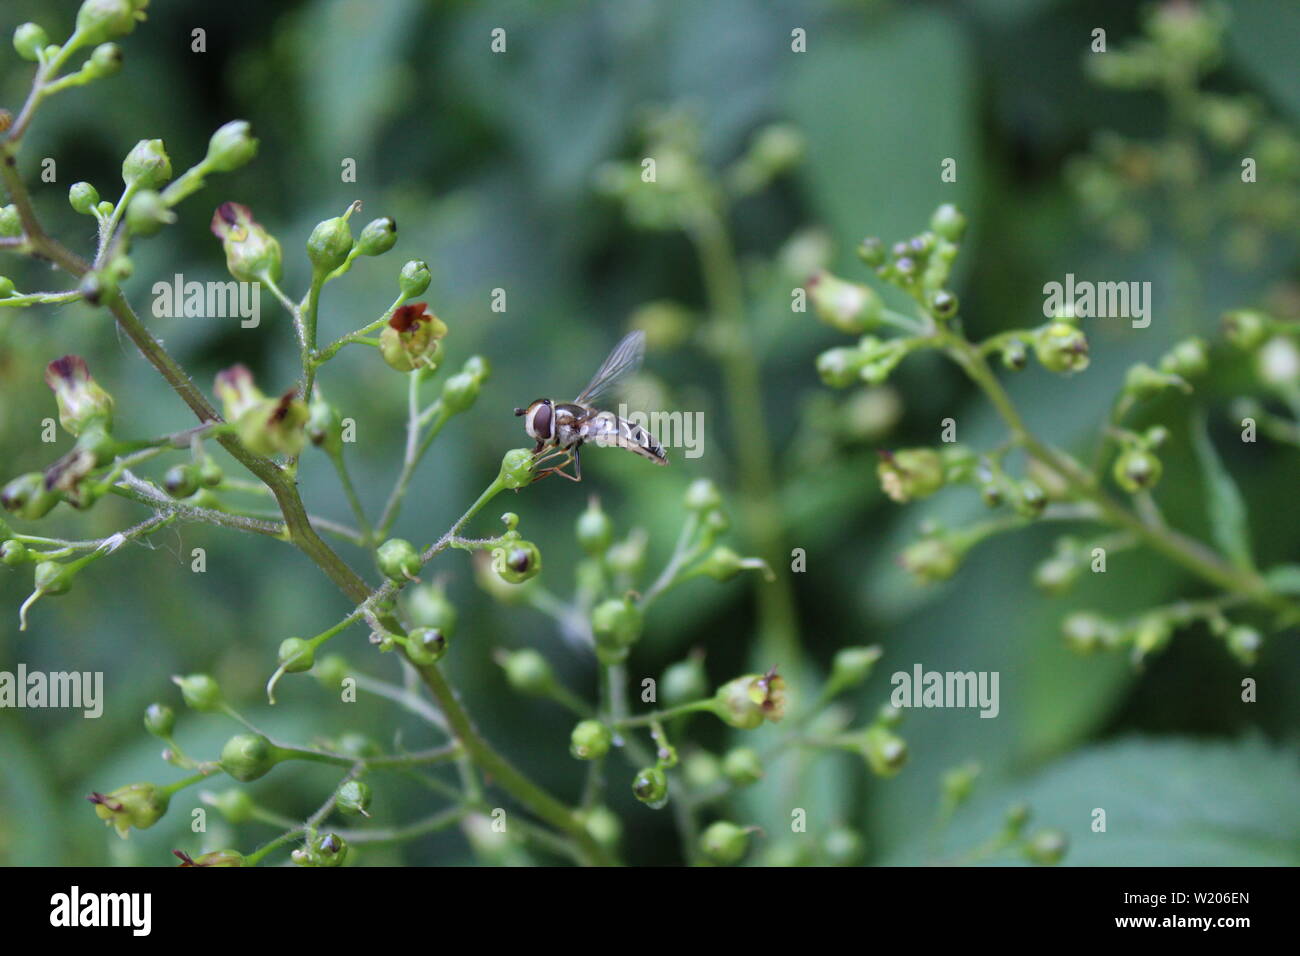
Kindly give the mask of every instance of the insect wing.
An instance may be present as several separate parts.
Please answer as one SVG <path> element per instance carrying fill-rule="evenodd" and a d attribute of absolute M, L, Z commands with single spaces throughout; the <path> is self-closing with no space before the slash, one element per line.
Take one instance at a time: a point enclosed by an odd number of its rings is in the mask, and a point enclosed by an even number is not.
<path fill-rule="evenodd" d="M 624 337 L 614 348 L 583 391 L 575 400 L 575 404 L 590 406 L 595 404 L 601 396 L 607 395 L 618 383 L 642 364 L 645 351 L 645 333 L 637 329 Z"/>

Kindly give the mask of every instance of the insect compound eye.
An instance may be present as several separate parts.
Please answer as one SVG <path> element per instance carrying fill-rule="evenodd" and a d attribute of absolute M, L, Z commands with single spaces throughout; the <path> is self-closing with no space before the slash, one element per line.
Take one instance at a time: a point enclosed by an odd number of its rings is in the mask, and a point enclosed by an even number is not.
<path fill-rule="evenodd" d="M 549 404 L 544 403 L 539 405 L 533 416 L 532 423 L 532 431 L 538 439 L 545 440 L 552 438 L 552 410 Z"/>

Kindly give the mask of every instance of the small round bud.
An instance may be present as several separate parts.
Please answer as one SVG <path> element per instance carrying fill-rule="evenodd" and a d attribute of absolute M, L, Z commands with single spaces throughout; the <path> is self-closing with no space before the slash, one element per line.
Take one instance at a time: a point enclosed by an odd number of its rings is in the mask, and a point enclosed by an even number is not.
<path fill-rule="evenodd" d="M 345 215 L 325 220 L 317 224 L 310 235 L 307 244 L 307 255 L 316 273 L 329 273 L 343 264 L 353 246 L 352 234 Z"/>
<path fill-rule="evenodd" d="M 230 172 L 243 166 L 253 159 L 257 152 L 258 140 L 252 137 L 249 123 L 242 120 L 233 120 L 219 127 L 210 138 L 205 163 L 213 172 Z"/>
<path fill-rule="evenodd" d="M 1081 569 L 1079 562 L 1068 556 L 1058 555 L 1042 561 L 1034 570 L 1034 582 L 1045 594 L 1058 595 L 1065 593 L 1079 576 Z"/>
<path fill-rule="evenodd" d="M 94 45 L 132 32 L 138 19 L 143 19 L 148 0 L 84 0 L 78 11 L 75 24 L 75 31 L 86 45 Z"/>
<path fill-rule="evenodd" d="M 373 220 L 364 227 L 357 241 L 357 248 L 358 254 L 368 256 L 378 256 L 388 251 L 395 245 L 397 236 L 397 228 L 395 220 L 390 217 L 383 217 Z"/>
<path fill-rule="evenodd" d="M 1252 627 L 1241 625 L 1237 625 L 1229 629 L 1225 636 L 1225 641 L 1230 652 L 1242 665 L 1251 666 L 1255 664 L 1258 651 L 1262 644 L 1262 637 L 1259 631 Z"/>
<path fill-rule="evenodd" d="M 868 265 L 874 267 L 882 265 L 886 259 L 887 253 L 881 240 L 877 237 L 865 237 L 857 248 L 858 256 Z"/>
<path fill-rule="evenodd" d="M 861 835 L 853 829 L 845 826 L 838 826 L 833 829 L 823 838 L 822 845 L 828 864 L 832 866 L 850 867 L 859 866 L 866 853 L 866 844 Z"/>
<path fill-rule="evenodd" d="M 123 180 L 128 186 L 133 185 L 138 189 L 155 190 L 165 185 L 172 176 L 171 164 L 161 139 L 139 141 L 123 162 L 122 171 Z"/>
<path fill-rule="evenodd" d="M 727 752 L 722 761 L 722 770 L 726 777 L 738 786 L 749 786 L 763 777 L 763 767 L 757 751 L 748 747 L 736 747 Z"/>
<path fill-rule="evenodd" d="M 840 279 L 823 269 L 808 279 L 805 286 L 817 317 L 827 324 L 846 334 L 860 334 L 875 325 L 879 320 L 885 306 L 879 295 L 869 287 Z"/>
<path fill-rule="evenodd" d="M 453 414 L 462 412 L 471 407 L 477 398 L 481 388 L 481 379 L 463 371 L 447 378 L 443 385 L 442 400 L 445 408 Z"/>
<path fill-rule="evenodd" d="M 435 663 L 445 655 L 448 645 L 447 639 L 443 632 L 436 628 L 416 628 L 409 633 L 407 639 L 407 650 L 412 662 L 420 666 L 428 666 Z"/>
<path fill-rule="evenodd" d="M 522 693 L 537 696 L 546 694 L 556 686 L 554 675 L 546 659 L 537 651 L 529 648 L 502 655 L 499 660 L 505 672 L 507 681 L 512 688 Z"/>
<path fill-rule="evenodd" d="M 958 297 L 949 291 L 940 289 L 932 292 L 928 297 L 930 311 L 937 319 L 949 319 L 957 314 L 959 305 Z"/>
<path fill-rule="evenodd" d="M 72 567 L 57 561 L 47 560 L 38 563 L 35 568 L 34 575 L 34 589 L 44 595 L 55 596 L 65 594 L 70 590 L 75 571 Z"/>
<path fill-rule="evenodd" d="M 624 539 L 612 545 L 606 555 L 606 561 L 612 571 L 618 574 L 634 576 L 640 572 L 645 562 L 647 542 L 646 535 L 638 529 L 634 531 Z"/>
<path fill-rule="evenodd" d="M 23 235 L 23 228 L 20 215 L 14 203 L 0 207 L 0 237 L 15 238 Z"/>
<path fill-rule="evenodd" d="M 613 524 L 610 518 L 601 508 L 597 499 L 593 496 L 589 501 L 588 506 L 580 516 L 576 524 L 576 534 L 579 544 L 588 555 L 599 556 L 607 550 L 613 539 Z"/>
<path fill-rule="evenodd" d="M 1025 343 L 1019 339 L 1012 339 L 1001 349 L 1001 360 L 1005 368 L 1014 371 L 1019 371 L 1025 368 L 1028 362 L 1028 353 Z"/>
<path fill-rule="evenodd" d="M 173 709 L 163 704 L 155 702 L 147 707 L 144 717 L 144 726 L 151 735 L 163 739 L 169 738 L 173 732 L 175 721 L 175 715 Z"/>
<path fill-rule="evenodd" d="M 930 227 L 935 233 L 951 242 L 957 242 L 961 240 L 967 224 L 965 217 L 955 205 L 949 204 L 943 204 L 936 209 L 930 220 Z"/>
<path fill-rule="evenodd" d="M 444 589 L 439 583 L 411 587 L 407 593 L 407 611 L 410 619 L 416 626 L 439 629 L 448 640 L 454 635 L 458 616 L 455 606 L 447 599 Z"/>
<path fill-rule="evenodd" d="M 582 760 L 594 760 L 602 758 L 609 752 L 613 741 L 613 734 L 609 727 L 597 720 L 583 720 L 576 725 L 571 733 L 570 752 L 573 757 Z"/>
<path fill-rule="evenodd" d="M 598 843 L 607 847 L 615 847 L 619 843 L 622 833 L 622 825 L 617 815 L 612 812 L 608 807 L 596 806 L 585 814 L 585 825 L 587 830 Z"/>
<path fill-rule="evenodd" d="M 872 645 L 841 648 L 833 659 L 830 676 L 828 680 L 828 691 L 835 693 L 862 684 L 869 676 L 875 664 L 883 654 L 881 647 Z"/>
<path fill-rule="evenodd" d="M 56 492 L 45 487 L 44 475 L 38 472 L 30 472 L 13 479 L 0 490 L 0 505 L 7 511 L 24 520 L 38 520 L 56 506 L 60 499 Z"/>
<path fill-rule="evenodd" d="M 404 298 L 413 299 L 423 294 L 429 286 L 431 279 L 430 271 L 428 266 L 423 260 L 409 260 L 403 267 L 399 274 L 399 288 Z"/>
<path fill-rule="evenodd" d="M 1034 863 L 1045 865 L 1053 865 L 1059 863 L 1064 857 L 1068 848 L 1068 839 L 1063 832 L 1054 829 L 1040 830 L 1032 835 L 1026 843 L 1024 849 L 1025 856 Z"/>
<path fill-rule="evenodd" d="M 49 43 L 48 35 L 42 27 L 32 22 L 27 22 L 20 25 L 15 31 L 13 37 L 13 45 L 19 56 L 26 60 L 34 62 L 38 60 L 40 54 Z"/>
<path fill-rule="evenodd" d="M 886 778 L 896 775 L 906 763 L 910 752 L 905 741 L 883 726 L 876 725 L 868 728 L 860 735 L 858 751 L 865 759 L 871 771 L 878 776 Z"/>
<path fill-rule="evenodd" d="M 626 599 L 610 598 L 597 605 L 592 611 L 591 619 L 596 645 L 597 657 L 605 664 L 620 663 L 626 659 L 629 648 L 640 638 L 644 624 L 642 611 L 633 601 Z"/>
<path fill-rule="evenodd" d="M 115 74 L 120 71 L 124 57 L 121 49 L 116 43 L 106 42 L 96 46 L 90 58 L 87 62 L 89 72 L 97 78 L 104 78 Z"/>
<path fill-rule="evenodd" d="M 721 507 L 722 499 L 715 484 L 710 479 L 697 479 L 688 487 L 685 498 L 685 504 L 688 510 L 699 512 L 708 511 Z"/>
<path fill-rule="evenodd" d="M 719 821 L 709 826 L 700 837 L 700 847 L 705 856 L 717 865 L 732 865 L 739 862 L 744 856 L 748 848 L 749 832 L 745 829 L 727 821 Z"/>
<path fill-rule="evenodd" d="M 253 819 L 255 804 L 245 789 L 232 787 L 211 798 L 212 803 L 228 822 L 236 825 L 249 822 Z"/>
<path fill-rule="evenodd" d="M 892 452 L 882 451 L 877 470 L 882 489 L 894 501 L 902 503 L 932 495 L 944 486 L 946 473 L 942 457 L 938 452 L 927 448 L 915 448 Z"/>
<path fill-rule="evenodd" d="M 365 782 L 357 780 L 351 780 L 342 784 L 336 792 L 336 806 L 341 812 L 346 814 L 368 816 L 368 809 L 372 801 L 373 795 L 371 787 Z"/>
<path fill-rule="evenodd" d="M 1087 611 L 1081 611 L 1070 614 L 1062 623 L 1062 633 L 1067 645 L 1076 652 L 1087 654 L 1112 644 L 1116 637 L 1115 627 L 1111 622 L 1096 613 Z"/>
<path fill-rule="evenodd" d="M 1064 321 L 1054 321 L 1036 333 L 1034 343 L 1036 355 L 1041 363 L 1051 371 L 1069 374 L 1082 371 L 1087 368 L 1090 360 L 1087 340 L 1084 334 L 1076 327 Z"/>
<path fill-rule="evenodd" d="M 1273 322 L 1269 316 L 1256 310 L 1237 310 L 1225 313 L 1222 319 L 1222 323 L 1225 334 L 1229 341 L 1236 346 L 1245 350 L 1253 350 L 1263 343 L 1270 333 Z"/>
<path fill-rule="evenodd" d="M 1141 448 L 1129 448 L 1118 457 L 1113 468 L 1113 476 L 1120 487 L 1131 494 L 1154 487 L 1160 479 L 1163 467 L 1159 459 L 1153 453 Z"/>
<path fill-rule="evenodd" d="M 24 543 L 16 539 L 9 538 L 0 543 L 0 562 L 9 567 L 16 567 L 27 562 L 30 558 L 31 553 Z"/>
<path fill-rule="evenodd" d="M 174 466 L 168 469 L 163 478 L 163 487 L 174 499 L 186 498 L 196 493 L 200 487 L 199 470 L 194 465 L 185 464 Z"/>
<path fill-rule="evenodd" d="M 351 673 L 351 668 L 346 658 L 336 653 L 328 655 L 320 660 L 315 670 L 315 675 L 322 685 L 331 689 L 337 689 L 341 687 L 344 681 Z"/>
<path fill-rule="evenodd" d="M 314 664 L 314 648 L 310 642 L 299 637 L 291 637 L 285 639 L 279 646 L 277 658 L 280 665 L 286 673 L 300 673 L 311 669 Z"/>
<path fill-rule="evenodd" d="M 713 712 L 726 723 L 738 729 L 755 729 L 766 720 L 776 722 L 784 717 L 787 702 L 784 679 L 773 671 L 766 674 L 751 674 L 734 679 L 721 686 L 715 694 Z"/>
<path fill-rule="evenodd" d="M 668 784 L 667 777 L 664 771 L 657 767 L 647 767 L 638 772 L 632 783 L 632 790 L 637 799 L 655 809 L 659 809 L 666 804 L 668 797 Z"/>
<path fill-rule="evenodd" d="M 1207 344 L 1199 338 L 1190 338 L 1180 342 L 1160 360 L 1159 366 L 1161 371 L 1186 379 L 1198 377 L 1209 370 L 1209 356 Z"/>
<path fill-rule="evenodd" d="M 270 771 L 281 759 L 275 748 L 268 739 L 261 735 L 248 733 L 236 735 L 230 738 L 223 747 L 219 761 L 221 769 L 240 782 L 249 782 L 260 778 Z"/>
<path fill-rule="evenodd" d="M 708 694 L 709 686 L 701 657 L 694 654 L 686 659 L 670 665 L 664 672 L 659 682 L 658 689 L 663 702 L 669 706 L 675 706 L 704 698 Z"/>
<path fill-rule="evenodd" d="M 12 280 L 8 277 L 0 276 L 0 299 L 6 299 L 11 297 L 15 291 L 15 286 Z"/>
<path fill-rule="evenodd" d="M 336 834 L 330 833 L 316 836 L 307 846 L 293 851 L 291 858 L 294 863 L 300 866 L 323 867 L 334 867 L 342 865 L 348 855 L 348 845 L 344 839 Z"/>
<path fill-rule="evenodd" d="M 515 540 L 493 549 L 493 563 L 494 569 L 502 580 L 510 584 L 520 584 L 536 576 L 542 569 L 542 560 L 540 551 L 533 542 L 522 540 Z"/>
<path fill-rule="evenodd" d="M 929 584 L 944 581 L 952 577 L 960 567 L 963 553 L 946 538 L 937 536 L 923 538 L 909 546 L 903 551 L 899 559 L 903 568 L 916 577 L 920 584 Z"/>
<path fill-rule="evenodd" d="M 381 544 L 376 553 L 377 564 L 380 571 L 391 580 L 401 583 L 415 578 L 421 568 L 420 555 L 413 545 L 405 539 L 391 538 Z"/>
<path fill-rule="evenodd" d="M 220 687 L 209 674 L 194 674 L 183 677 L 178 677 L 173 679 L 179 686 L 185 703 L 193 709 L 202 712 L 216 711 L 223 703 Z"/>
<path fill-rule="evenodd" d="M 151 190 L 143 190 L 135 195 L 131 200 L 126 213 L 127 226 L 132 235 L 151 236 L 159 232 L 162 228 L 175 222 L 177 217 L 158 192 Z"/>
<path fill-rule="evenodd" d="M 95 207 L 100 201 L 99 194 L 92 184 L 82 181 L 73 184 L 69 190 L 69 202 L 74 211 L 81 214 L 91 214 Z"/>

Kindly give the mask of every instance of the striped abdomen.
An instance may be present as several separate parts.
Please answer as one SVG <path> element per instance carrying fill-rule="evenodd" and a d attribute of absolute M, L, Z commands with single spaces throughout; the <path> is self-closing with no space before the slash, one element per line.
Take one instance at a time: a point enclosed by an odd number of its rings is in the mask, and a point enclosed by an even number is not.
<path fill-rule="evenodd" d="M 599 412 L 582 423 L 579 429 L 582 440 L 596 445 L 626 448 L 660 465 L 667 465 L 666 455 L 662 446 L 654 436 L 645 429 L 610 412 Z"/>

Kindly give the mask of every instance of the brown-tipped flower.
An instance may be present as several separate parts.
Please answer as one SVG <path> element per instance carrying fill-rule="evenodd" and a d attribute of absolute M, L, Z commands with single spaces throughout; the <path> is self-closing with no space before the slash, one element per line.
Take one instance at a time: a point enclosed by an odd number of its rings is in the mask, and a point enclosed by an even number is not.
<path fill-rule="evenodd" d="M 447 334 L 447 326 L 435 315 L 427 311 L 427 303 L 417 302 L 399 307 L 393 314 L 380 336 L 380 351 L 386 363 L 399 372 L 409 372 L 418 368 L 436 369 L 440 345 L 439 340 Z"/>
<path fill-rule="evenodd" d="M 226 255 L 228 271 L 237 281 L 265 281 L 278 282 L 282 274 L 282 251 L 279 242 L 257 223 L 248 207 L 227 201 L 218 207 L 211 222 L 211 230 L 221 241 Z"/>
<path fill-rule="evenodd" d="M 93 793 L 87 798 L 93 805 L 97 816 L 115 829 L 119 836 L 125 839 L 131 828 L 144 829 L 153 825 L 165 814 L 169 803 L 169 795 L 152 783 L 137 783 L 119 788 L 108 794 Z"/>
<path fill-rule="evenodd" d="M 776 722 L 784 718 L 786 707 L 785 681 L 774 668 L 765 674 L 753 674 L 734 679 L 718 689 L 714 699 L 714 712 L 726 723 L 740 729 L 752 729 L 758 727 L 766 720 Z"/>
<path fill-rule="evenodd" d="M 222 403 L 225 417 L 228 421 L 235 421 L 245 412 L 265 399 L 265 395 L 258 389 L 248 368 L 242 364 L 237 364 L 218 373 L 215 380 L 215 392 Z"/>
<path fill-rule="evenodd" d="M 227 420 L 235 424 L 238 437 L 253 453 L 265 457 L 281 454 L 291 456 L 300 453 L 306 441 L 306 426 L 311 413 L 293 389 L 278 398 L 267 398 L 256 386 L 248 369 L 242 365 L 236 365 L 219 373 L 216 379 L 215 389 L 222 402 Z"/>
<path fill-rule="evenodd" d="M 50 363 L 45 372 L 45 383 L 54 391 L 59 411 L 60 423 L 71 435 L 78 436 L 94 421 L 100 421 L 106 431 L 112 425 L 113 398 L 91 377 L 85 360 L 75 355 L 67 355 Z"/>

